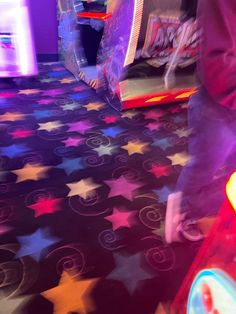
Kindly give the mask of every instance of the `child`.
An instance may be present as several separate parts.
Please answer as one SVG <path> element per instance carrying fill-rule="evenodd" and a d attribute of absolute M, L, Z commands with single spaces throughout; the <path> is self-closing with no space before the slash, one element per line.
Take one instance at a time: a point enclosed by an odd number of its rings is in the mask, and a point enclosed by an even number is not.
<path fill-rule="evenodd" d="M 170 195 L 167 202 L 166 225 L 166 239 L 168 243 L 181 241 L 185 239 L 192 241 L 201 240 L 205 235 L 202 226 L 205 221 L 213 221 L 224 199 L 224 186 L 227 176 L 236 169 L 236 132 L 236 38 L 235 34 L 236 24 L 236 5 L 235 0 L 199 0 L 198 11 L 199 24 L 202 29 L 202 37 L 200 47 L 200 57 L 198 67 L 198 74 L 200 85 L 197 93 L 191 98 L 189 112 L 189 126 L 192 132 L 189 141 L 189 153 L 192 158 L 189 164 L 183 169 L 176 186 L 176 192 Z M 218 172 L 224 166 L 224 175 L 217 179 Z"/>

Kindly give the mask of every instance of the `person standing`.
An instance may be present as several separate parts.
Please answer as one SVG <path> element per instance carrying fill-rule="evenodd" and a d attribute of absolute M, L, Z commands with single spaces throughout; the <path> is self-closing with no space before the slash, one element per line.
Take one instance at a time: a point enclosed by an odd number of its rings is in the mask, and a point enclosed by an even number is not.
<path fill-rule="evenodd" d="M 236 0 L 199 0 L 198 7 L 198 18 L 201 29 L 200 57 L 198 63 L 198 73 L 199 85 L 198 92 L 190 99 L 189 114 L 189 127 L 191 131 L 188 148 L 191 160 L 183 169 L 178 180 L 175 191 L 169 197 L 167 203 L 165 233 L 167 243 L 182 241 L 186 239 L 190 241 L 199 241 L 205 237 L 206 233 L 203 227 L 213 222 L 224 199 L 224 187 L 226 179 L 236 168 L 236 38 L 235 34 L 236 24 Z M 218 174 L 221 169 L 221 175 Z"/>

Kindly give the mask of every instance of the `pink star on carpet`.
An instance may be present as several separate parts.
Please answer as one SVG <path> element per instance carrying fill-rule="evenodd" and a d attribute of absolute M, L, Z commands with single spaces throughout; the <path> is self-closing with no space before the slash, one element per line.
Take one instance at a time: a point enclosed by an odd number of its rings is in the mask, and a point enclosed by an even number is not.
<path fill-rule="evenodd" d="M 37 103 L 42 105 L 46 105 L 50 104 L 54 102 L 54 99 L 39 99 L 41 100 L 37 101 Z"/>
<path fill-rule="evenodd" d="M 104 118 L 103 117 L 103 121 L 108 124 L 110 123 L 114 123 L 118 121 L 119 121 L 120 118 L 117 116 L 108 116 Z"/>
<path fill-rule="evenodd" d="M 11 92 L 13 93 L 9 92 L 2 92 L 4 93 L 0 93 L 0 98 L 14 98 L 16 95 L 16 93 Z"/>
<path fill-rule="evenodd" d="M 88 89 L 88 87 L 86 86 L 77 86 L 72 89 L 72 90 L 76 92 L 84 91 Z"/>
<path fill-rule="evenodd" d="M 74 138 L 70 137 L 66 140 L 62 141 L 65 145 L 66 147 L 77 146 L 81 145 L 84 141 L 84 139 L 82 138 Z"/>
<path fill-rule="evenodd" d="M 37 217 L 47 214 L 52 214 L 56 212 L 61 210 L 61 208 L 60 206 L 63 199 L 55 199 L 49 198 L 51 199 L 40 199 L 38 202 L 27 207 L 32 209 L 35 211 L 34 216 Z"/>
<path fill-rule="evenodd" d="M 161 127 L 161 123 L 155 122 L 153 122 L 146 125 L 146 126 L 150 131 L 159 130 Z"/>
<path fill-rule="evenodd" d="M 69 128 L 68 132 L 78 132 L 82 134 L 84 134 L 89 130 L 95 126 L 91 121 L 87 120 L 80 120 L 82 121 L 71 123 L 69 124 Z"/>
<path fill-rule="evenodd" d="M 121 178 L 110 180 L 105 180 L 104 182 L 110 187 L 110 191 L 108 197 L 122 196 L 126 198 L 131 201 L 132 201 L 135 195 L 135 191 L 140 188 L 144 184 L 137 182 L 131 182 L 127 180 L 124 176 L 119 177 Z"/>
<path fill-rule="evenodd" d="M 64 91 L 60 89 L 50 89 L 52 90 L 47 90 L 43 92 L 43 95 L 46 96 L 52 96 L 52 97 L 60 95 L 64 93 Z"/>
<path fill-rule="evenodd" d="M 171 172 L 171 167 L 167 165 L 152 165 L 152 169 L 149 171 L 151 172 L 158 178 L 164 176 L 169 176 Z"/>
<path fill-rule="evenodd" d="M 151 110 L 145 113 L 145 119 L 148 119 L 157 120 L 165 114 L 161 111 L 157 110 Z"/>
<path fill-rule="evenodd" d="M 111 222 L 112 224 L 112 228 L 114 231 L 122 227 L 125 227 L 130 228 L 134 223 L 134 212 L 122 211 L 118 209 L 114 208 L 113 213 L 113 214 L 106 217 L 104 218 L 107 220 Z"/>
<path fill-rule="evenodd" d="M 13 139 L 25 138 L 34 136 L 35 132 L 34 130 L 17 130 L 13 132 L 12 131 L 11 135 Z"/>
<path fill-rule="evenodd" d="M 57 67 L 53 69 L 54 72 L 58 72 L 63 71 L 66 69 L 62 67 Z"/>
<path fill-rule="evenodd" d="M 172 107 L 174 108 L 170 108 L 169 111 L 172 113 L 177 113 L 183 110 L 181 109 L 183 108 L 177 107 Z"/>

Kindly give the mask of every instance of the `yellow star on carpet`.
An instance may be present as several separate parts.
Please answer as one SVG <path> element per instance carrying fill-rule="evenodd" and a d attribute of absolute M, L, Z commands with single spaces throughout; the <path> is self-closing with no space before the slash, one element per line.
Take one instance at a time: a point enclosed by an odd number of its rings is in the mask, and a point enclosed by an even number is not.
<path fill-rule="evenodd" d="M 29 164 L 29 163 L 25 165 L 24 168 L 12 171 L 13 173 L 17 175 L 17 179 L 16 183 L 22 182 L 28 180 L 32 180 L 36 181 L 42 179 L 46 177 L 46 173 L 47 171 L 50 167 L 43 166 L 38 164 Z"/>
<path fill-rule="evenodd" d="M 8 112 L 0 116 L 0 120 L 1 122 L 4 121 L 11 121 L 11 122 L 25 119 L 25 115 L 19 112 Z"/>
<path fill-rule="evenodd" d="M 179 136 L 177 137 L 188 137 L 190 135 L 191 131 L 188 129 L 179 129 L 173 132 L 174 133 L 177 135 Z"/>
<path fill-rule="evenodd" d="M 69 197 L 77 195 L 84 199 L 90 198 L 89 197 L 94 195 L 95 190 L 101 186 L 101 185 L 93 183 L 92 179 L 90 178 L 86 178 L 88 179 L 83 179 L 79 181 L 74 183 L 68 184 L 67 185 L 70 189 L 68 196 Z"/>
<path fill-rule="evenodd" d="M 59 80 L 61 84 L 69 84 L 75 82 L 75 79 L 73 78 L 65 78 L 61 80 Z"/>
<path fill-rule="evenodd" d="M 180 165 L 183 166 L 187 164 L 190 160 L 191 158 L 187 153 L 183 152 L 184 153 L 175 153 L 177 154 L 167 156 L 167 158 L 171 160 L 172 164 L 172 166 L 176 165 Z"/>
<path fill-rule="evenodd" d="M 121 114 L 122 118 L 126 118 L 124 117 L 132 119 L 134 117 L 139 114 L 139 112 L 132 110 L 134 111 L 128 111 Z"/>
<path fill-rule="evenodd" d="M 37 89 L 27 89 L 23 90 L 19 90 L 18 94 L 19 92 L 19 94 L 30 95 L 36 94 L 41 92 L 41 90 Z"/>
<path fill-rule="evenodd" d="M 98 279 L 77 280 L 76 278 L 66 272 L 63 272 L 61 279 L 58 286 L 40 294 L 54 304 L 54 309 L 53 314 L 64 314 L 75 313 L 86 314 L 94 311 L 95 309 L 93 301 L 91 299 L 90 294 L 96 283 Z"/>
<path fill-rule="evenodd" d="M 59 121 L 50 121 L 52 122 L 40 123 L 39 122 L 39 126 L 40 126 L 38 130 L 43 130 L 51 132 L 53 130 L 61 128 L 64 125 Z"/>
<path fill-rule="evenodd" d="M 104 103 L 94 102 L 96 103 L 90 103 L 84 106 L 87 110 L 88 111 L 93 111 L 91 110 L 99 111 L 104 107 Z"/>
<path fill-rule="evenodd" d="M 128 151 L 128 154 L 129 156 L 134 154 L 136 153 L 140 154 L 144 154 L 146 152 L 147 148 L 147 147 L 149 144 L 150 143 L 141 142 L 137 140 L 135 141 L 129 141 L 127 145 L 120 147 Z"/>

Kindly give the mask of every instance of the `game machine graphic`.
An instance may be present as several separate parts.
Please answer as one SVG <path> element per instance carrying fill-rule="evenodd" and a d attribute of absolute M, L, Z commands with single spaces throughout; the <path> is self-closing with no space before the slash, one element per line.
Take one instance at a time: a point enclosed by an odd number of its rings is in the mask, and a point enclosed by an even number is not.
<path fill-rule="evenodd" d="M 179 0 L 168 0 L 164 1 L 158 0 L 114 0 L 108 2 L 108 11 L 112 13 L 112 18 L 108 20 L 105 25 L 104 34 L 101 45 L 100 56 L 101 61 L 99 67 L 99 84 L 109 92 L 110 103 L 114 106 L 115 98 L 119 99 L 115 108 L 119 110 L 187 100 L 196 90 L 195 73 L 195 66 L 198 56 L 199 34 L 200 34 L 196 20 L 196 10 L 197 4 L 196 0 L 183 1 Z"/>
<path fill-rule="evenodd" d="M 29 8 L 27 0 L 0 0 L 0 71 L 0 77 L 13 77 L 32 76 L 37 75 L 38 72 L 31 26 Z"/>
<path fill-rule="evenodd" d="M 60 36 L 60 54 L 64 61 L 65 66 L 75 77 L 78 80 L 82 79 L 89 85 L 95 89 L 97 86 L 98 74 L 97 75 L 98 52 L 100 44 L 102 39 L 105 21 L 110 18 L 111 14 L 107 13 L 106 0 L 96 0 L 92 1 L 82 0 L 58 0 L 59 38 Z"/>
<path fill-rule="evenodd" d="M 172 314 L 236 314 L 236 171 L 226 184 L 226 191 L 227 199 L 223 206 L 215 224 L 209 236 L 204 242 L 172 306 Z"/>

